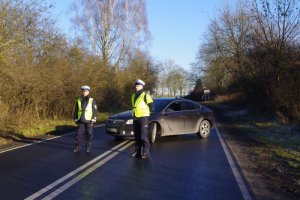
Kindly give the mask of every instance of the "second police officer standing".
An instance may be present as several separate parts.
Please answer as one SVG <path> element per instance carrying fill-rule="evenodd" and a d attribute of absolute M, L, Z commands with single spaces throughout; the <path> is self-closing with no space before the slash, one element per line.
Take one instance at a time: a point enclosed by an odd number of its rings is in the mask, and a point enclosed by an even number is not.
<path fill-rule="evenodd" d="M 82 142 L 84 133 L 85 133 L 86 139 L 86 152 L 90 152 L 91 150 L 93 139 L 93 125 L 96 121 L 97 113 L 97 105 L 95 99 L 89 96 L 90 87 L 88 86 L 83 86 L 81 87 L 82 91 L 82 96 L 77 99 L 75 109 L 74 116 L 74 120 L 77 125 L 78 123 L 78 128 L 77 133 L 75 139 L 75 145 L 74 152 L 79 152 L 81 147 Z"/>
<path fill-rule="evenodd" d="M 132 105 L 133 111 L 132 109 L 133 119 L 133 127 L 136 144 L 135 142 L 135 149 L 131 156 L 134 157 L 148 158 L 150 153 L 149 133 L 148 128 L 148 119 L 152 110 L 153 110 L 153 101 L 150 95 L 145 92 L 143 88 L 145 84 L 145 82 L 139 79 L 135 81 L 135 85 L 136 91 L 132 96 L 132 100 L 131 98 Z"/>

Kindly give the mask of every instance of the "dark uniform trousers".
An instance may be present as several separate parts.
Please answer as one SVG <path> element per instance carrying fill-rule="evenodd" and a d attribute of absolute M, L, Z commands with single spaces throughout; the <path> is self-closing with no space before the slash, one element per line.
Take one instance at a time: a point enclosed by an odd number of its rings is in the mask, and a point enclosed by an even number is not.
<path fill-rule="evenodd" d="M 75 139 L 75 148 L 77 147 L 81 148 L 80 147 L 82 143 L 83 137 L 86 129 L 86 148 L 91 148 L 93 137 L 93 124 L 91 123 L 78 123 L 78 128 L 77 133 Z"/>
<path fill-rule="evenodd" d="M 150 147 L 149 139 L 148 122 L 148 117 L 140 117 L 134 119 L 133 124 L 134 133 L 136 144 L 135 143 L 135 148 L 139 156 L 140 155 L 142 154 L 149 155 Z"/>

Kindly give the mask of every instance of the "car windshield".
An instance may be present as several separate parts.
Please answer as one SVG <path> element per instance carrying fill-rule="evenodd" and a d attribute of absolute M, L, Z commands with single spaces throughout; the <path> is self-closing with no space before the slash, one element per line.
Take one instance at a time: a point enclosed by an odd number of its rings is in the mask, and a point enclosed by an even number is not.
<path fill-rule="evenodd" d="M 154 99 L 154 108 L 153 112 L 159 112 L 165 108 L 172 100 L 168 99 Z"/>

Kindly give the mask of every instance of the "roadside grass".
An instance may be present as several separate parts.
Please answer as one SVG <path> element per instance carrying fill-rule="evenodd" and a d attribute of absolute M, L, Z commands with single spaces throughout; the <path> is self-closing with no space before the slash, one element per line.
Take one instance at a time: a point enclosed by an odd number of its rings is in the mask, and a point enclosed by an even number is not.
<path fill-rule="evenodd" d="M 72 119 L 62 119 L 58 120 L 58 119 L 53 120 L 48 119 L 44 120 L 40 120 L 26 126 L 18 127 L 17 127 L 12 131 L 0 135 L 0 145 L 6 145 L 14 141 L 23 141 L 29 139 L 40 137 L 44 137 L 48 135 L 54 134 L 59 131 L 69 130 L 72 129 L 76 129 L 76 125 Z M 113 113 L 103 112 L 99 112 L 97 118 L 97 123 L 102 123 Z"/>
<path fill-rule="evenodd" d="M 36 122 L 30 126 L 21 128 L 16 130 L 12 137 L 17 140 L 21 140 L 25 138 L 32 138 L 37 136 L 44 135 L 57 131 L 75 127 L 73 120 L 41 120 Z"/>
<path fill-rule="evenodd" d="M 100 112 L 102 113 L 99 112 L 97 117 L 97 121 L 99 122 L 103 122 L 107 120 L 109 116 L 113 114 L 114 113 L 106 112 Z"/>
<path fill-rule="evenodd" d="M 300 172 L 299 174 L 300 168 L 300 139 L 299 132 L 293 130 L 285 131 L 284 128 L 279 125 L 277 126 L 266 127 L 254 126 L 250 128 L 244 129 L 240 127 L 241 131 L 246 131 L 249 136 L 260 143 L 265 145 L 265 147 L 257 147 L 255 150 L 256 153 L 261 154 L 263 148 L 270 150 L 263 154 L 270 158 L 279 159 L 285 163 L 289 168 L 290 173 L 297 176 L 300 181 Z"/>
<path fill-rule="evenodd" d="M 270 169 L 276 169 L 281 174 L 283 170 L 291 176 L 300 188 L 300 128 L 296 125 L 291 124 L 287 125 L 283 125 L 279 123 L 276 117 L 259 113 L 254 113 L 242 107 L 238 108 L 234 106 L 214 103 L 205 103 L 206 105 L 219 108 L 231 125 L 239 129 L 238 134 L 241 136 L 246 134 L 260 145 L 249 146 L 249 151 L 255 153 L 260 160 L 258 161 L 263 166 L 265 166 Z"/>
<path fill-rule="evenodd" d="M 23 128 L 17 131 L 19 133 L 15 135 L 17 136 L 20 135 L 22 139 L 22 137 L 33 137 L 41 135 L 44 135 L 52 132 L 70 128 L 76 128 L 76 125 L 73 120 L 66 119 L 68 120 L 42 120 L 37 122 L 32 126 Z M 97 116 L 97 122 L 100 123 L 104 122 L 111 114 L 112 113 L 104 112 L 99 112 Z"/>

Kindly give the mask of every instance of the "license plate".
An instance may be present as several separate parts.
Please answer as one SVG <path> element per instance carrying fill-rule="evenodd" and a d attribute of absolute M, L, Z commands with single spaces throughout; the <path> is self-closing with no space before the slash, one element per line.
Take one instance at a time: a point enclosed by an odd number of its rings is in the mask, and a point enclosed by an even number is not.
<path fill-rule="evenodd" d="M 116 128 L 107 128 L 107 132 L 108 131 L 116 133 L 118 132 Z"/>

